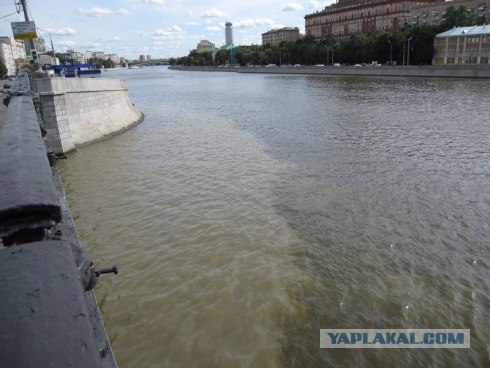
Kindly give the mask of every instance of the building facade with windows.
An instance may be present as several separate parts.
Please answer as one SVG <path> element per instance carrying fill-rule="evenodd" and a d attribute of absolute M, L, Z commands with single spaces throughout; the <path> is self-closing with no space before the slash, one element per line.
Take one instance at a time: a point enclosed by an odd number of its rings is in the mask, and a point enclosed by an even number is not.
<path fill-rule="evenodd" d="M 424 24 L 439 25 L 442 21 L 446 12 L 446 9 L 451 6 L 457 8 L 462 5 L 467 7 L 475 16 L 476 22 L 479 24 L 483 24 L 489 20 L 488 15 L 488 7 L 490 0 L 452 0 L 454 1 L 449 1 L 433 3 L 415 6 L 412 9 L 412 24 Z"/>
<path fill-rule="evenodd" d="M 63 55 L 65 60 L 73 60 L 73 62 L 78 63 L 86 63 L 86 56 L 85 52 L 74 50 L 67 50 Z"/>
<path fill-rule="evenodd" d="M 215 44 L 207 40 L 201 40 L 198 44 L 196 50 L 198 53 L 202 53 L 211 52 L 211 53 L 216 51 L 216 47 Z"/>
<path fill-rule="evenodd" d="M 0 37 L 0 56 L 4 61 L 8 71 L 7 72 L 8 75 L 15 75 L 18 69 L 21 65 L 27 61 L 26 54 L 25 46 L 23 41 L 14 39 L 13 37 Z"/>
<path fill-rule="evenodd" d="M 271 30 L 262 34 L 262 45 L 266 45 L 268 44 L 273 45 L 278 44 L 284 41 L 291 42 L 298 40 L 300 36 L 298 27 L 292 28 L 286 27 L 279 29 Z"/>
<path fill-rule="evenodd" d="M 92 52 L 92 57 L 95 58 L 106 59 L 106 56 L 104 52 L 98 51 L 94 51 L 96 52 Z"/>
<path fill-rule="evenodd" d="M 119 64 L 119 59 L 120 59 L 117 54 L 110 54 L 106 56 L 106 58 L 112 61 L 115 65 Z"/>
<path fill-rule="evenodd" d="M 338 0 L 338 2 L 327 7 L 322 11 L 311 14 L 305 15 L 305 30 L 307 35 L 311 35 L 320 39 L 325 38 L 328 34 L 332 34 L 336 39 L 344 39 L 353 34 L 360 33 L 368 34 L 377 31 L 392 31 L 408 24 L 412 23 L 411 11 L 414 6 L 430 3 L 444 2 L 441 0 Z"/>
<path fill-rule="evenodd" d="M 435 51 L 433 61 L 433 65 L 442 65 L 446 64 L 455 65 L 471 65 L 490 64 L 490 25 L 481 25 L 483 26 L 463 27 L 454 28 L 448 31 L 436 35 L 434 42 Z"/>

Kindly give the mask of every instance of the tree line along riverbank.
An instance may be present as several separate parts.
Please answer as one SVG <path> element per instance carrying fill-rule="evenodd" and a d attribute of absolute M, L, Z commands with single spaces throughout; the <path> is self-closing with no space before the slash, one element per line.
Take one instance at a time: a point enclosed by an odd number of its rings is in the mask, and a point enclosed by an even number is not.
<path fill-rule="evenodd" d="M 325 64 L 332 65 L 336 63 L 348 65 L 376 62 L 383 64 L 414 65 L 431 65 L 434 54 L 434 40 L 436 35 L 458 26 L 457 27 L 486 24 L 486 17 L 479 18 L 464 6 L 457 7 L 449 6 L 441 24 L 435 25 L 425 23 L 415 25 L 409 24 L 392 31 L 378 31 L 367 34 L 361 33 L 354 34 L 346 39 L 338 40 L 330 33 L 320 39 L 310 35 L 306 35 L 295 41 L 288 42 L 284 41 L 276 45 L 261 45 L 241 46 L 231 51 L 221 47 L 213 57 L 212 52 L 200 53 L 195 50 L 191 50 L 188 56 L 169 59 L 170 66 L 214 66 L 235 63 L 242 66 L 251 65 L 285 64 L 290 65 L 300 64 L 305 65 Z"/>

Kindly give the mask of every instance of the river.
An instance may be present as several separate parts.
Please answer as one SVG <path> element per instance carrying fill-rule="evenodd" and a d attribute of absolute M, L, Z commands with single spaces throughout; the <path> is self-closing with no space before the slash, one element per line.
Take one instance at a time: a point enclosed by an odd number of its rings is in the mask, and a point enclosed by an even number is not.
<path fill-rule="evenodd" d="M 98 267 L 119 266 L 119 275 L 100 278 L 96 293 L 119 367 L 472 367 L 488 367 L 490 354 L 490 261 L 489 242 L 490 206 L 490 85 L 489 80 L 245 74 L 170 71 L 162 67 L 105 72 L 108 77 L 125 79 L 132 102 L 146 115 L 143 123 L 116 137 L 79 149 L 58 164 L 81 241 Z M 319 329 L 444 328 L 471 329 L 471 349 L 319 349 Z"/>

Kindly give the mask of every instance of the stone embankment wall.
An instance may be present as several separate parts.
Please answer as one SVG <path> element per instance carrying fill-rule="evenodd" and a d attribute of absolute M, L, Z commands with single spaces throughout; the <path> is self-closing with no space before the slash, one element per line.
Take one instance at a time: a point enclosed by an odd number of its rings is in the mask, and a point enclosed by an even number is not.
<path fill-rule="evenodd" d="M 187 67 L 169 67 L 170 70 L 222 72 L 256 73 L 271 74 L 300 74 L 323 75 L 345 75 L 368 76 L 390 76 L 413 77 L 429 77 L 472 78 L 490 78 L 490 65 L 470 66 L 444 66 L 396 66 L 392 67 L 388 66 L 366 66 L 362 67 L 346 66 L 334 67 L 336 66 L 325 66 L 321 67 L 311 66 L 291 67 L 293 66 L 271 67 Z"/>
<path fill-rule="evenodd" d="M 39 93 L 42 109 L 42 113 L 47 133 L 47 140 L 50 147 L 55 153 L 65 153 L 73 150 L 77 147 L 106 138 L 112 135 L 125 130 L 142 121 L 143 115 L 130 101 L 124 80 L 93 78 L 51 78 L 49 79 L 36 79 L 34 88 Z"/>

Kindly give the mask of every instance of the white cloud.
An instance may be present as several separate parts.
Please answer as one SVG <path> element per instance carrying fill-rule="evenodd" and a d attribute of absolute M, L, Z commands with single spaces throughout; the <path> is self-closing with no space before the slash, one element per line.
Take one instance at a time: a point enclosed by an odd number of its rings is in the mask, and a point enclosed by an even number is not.
<path fill-rule="evenodd" d="M 327 6 L 332 4 L 335 3 L 335 0 L 321 1 L 311 0 L 308 2 L 309 6 L 315 10 L 322 10 Z"/>
<path fill-rule="evenodd" d="M 128 0 L 131 2 L 142 3 L 146 3 L 160 5 L 165 5 L 165 1 L 163 0 Z"/>
<path fill-rule="evenodd" d="M 170 39 L 181 38 L 185 37 L 185 32 L 179 26 L 175 25 L 172 26 L 165 29 L 159 29 L 152 33 L 152 36 L 153 40 Z"/>
<path fill-rule="evenodd" d="M 54 36 L 73 36 L 77 34 L 76 30 L 73 29 L 69 27 L 62 27 L 64 28 L 56 29 L 46 29 L 46 32 Z"/>
<path fill-rule="evenodd" d="M 121 14 L 125 15 L 129 15 L 131 13 L 126 9 L 122 8 L 118 10 L 118 13 Z"/>
<path fill-rule="evenodd" d="M 100 48 L 104 45 L 103 44 L 99 42 L 88 42 L 80 46 L 83 48 L 91 49 Z"/>
<path fill-rule="evenodd" d="M 111 10 L 107 8 L 103 8 L 93 7 L 89 9 L 81 8 L 80 7 L 76 9 L 79 14 L 90 16 L 93 17 L 100 17 L 104 15 L 108 15 L 113 13 L 112 10 Z"/>
<path fill-rule="evenodd" d="M 298 3 L 290 3 L 283 5 L 280 9 L 283 11 L 295 11 L 304 9 L 302 5 Z"/>
<path fill-rule="evenodd" d="M 118 36 L 114 36 L 112 40 L 116 41 L 120 41 L 122 39 Z"/>
<path fill-rule="evenodd" d="M 205 31 L 212 32 L 222 32 L 222 28 L 221 28 L 217 26 L 209 26 L 211 27 L 207 27 L 206 26 Z"/>
<path fill-rule="evenodd" d="M 185 22 L 185 25 L 190 26 L 197 26 L 201 25 L 201 23 L 193 21 L 189 21 L 191 22 Z"/>
<path fill-rule="evenodd" d="M 71 40 L 63 40 L 56 42 L 57 46 L 64 46 L 69 48 L 72 47 L 73 47 L 78 44 L 77 43 Z"/>
<path fill-rule="evenodd" d="M 206 10 L 202 15 L 203 18 L 223 18 L 227 16 L 227 14 L 217 9 L 208 9 L 210 10 Z"/>
<path fill-rule="evenodd" d="M 245 20 L 244 20 L 233 23 L 233 26 L 238 28 L 255 27 L 267 25 L 271 26 L 275 23 L 273 20 L 269 19 L 247 19 Z"/>

